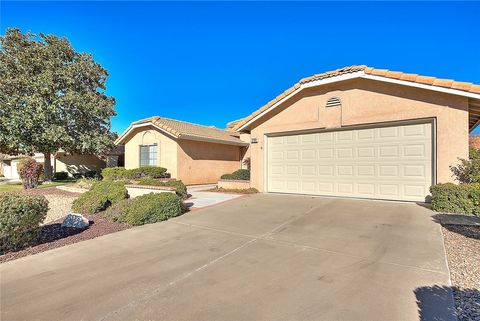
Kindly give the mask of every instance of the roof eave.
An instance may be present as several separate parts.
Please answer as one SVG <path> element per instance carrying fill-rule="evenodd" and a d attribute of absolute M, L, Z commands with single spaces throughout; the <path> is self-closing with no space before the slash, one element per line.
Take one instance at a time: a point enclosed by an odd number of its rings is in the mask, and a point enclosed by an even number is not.
<path fill-rule="evenodd" d="M 151 126 L 157 129 L 168 136 L 169 137 L 175 139 L 179 137 L 169 132 L 155 124 L 151 122 L 146 122 L 144 123 L 132 124 L 116 139 L 115 143 L 116 145 L 120 145 L 124 144 L 124 141 L 127 136 L 134 130 L 138 128 L 146 127 Z"/>
<path fill-rule="evenodd" d="M 296 90 L 280 99 L 265 110 L 252 118 L 235 130 L 241 132 L 247 129 L 252 123 L 261 118 L 283 103 L 299 93 L 304 89 L 343 81 L 351 79 L 360 78 L 373 80 L 397 84 L 412 87 L 461 96 L 476 99 L 480 99 L 480 94 L 478 94 L 461 90 L 425 84 L 403 80 L 368 74 L 363 71 L 359 71 L 351 73 L 328 78 L 301 83 Z"/>
<path fill-rule="evenodd" d="M 179 139 L 196 141 L 200 141 L 205 142 L 222 144 L 226 145 L 241 146 L 248 146 L 249 144 L 245 142 L 241 141 L 236 142 L 234 141 L 216 139 L 196 136 L 192 135 L 182 134 L 179 137 Z"/>

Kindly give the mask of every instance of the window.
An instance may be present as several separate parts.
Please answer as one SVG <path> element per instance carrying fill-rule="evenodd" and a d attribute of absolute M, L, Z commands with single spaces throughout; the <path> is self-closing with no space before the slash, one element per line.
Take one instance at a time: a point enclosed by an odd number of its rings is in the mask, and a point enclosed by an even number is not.
<path fill-rule="evenodd" d="M 140 145 L 140 166 L 156 166 L 157 164 L 157 146 L 158 145 L 155 144 L 151 145 Z"/>

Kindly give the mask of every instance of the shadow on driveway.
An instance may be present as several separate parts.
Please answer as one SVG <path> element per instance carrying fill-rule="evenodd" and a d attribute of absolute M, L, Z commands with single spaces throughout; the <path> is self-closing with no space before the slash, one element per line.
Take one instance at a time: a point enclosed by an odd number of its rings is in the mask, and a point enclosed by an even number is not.
<path fill-rule="evenodd" d="M 452 296 L 459 297 L 479 297 L 480 291 L 476 289 L 463 288 L 444 286 L 436 286 L 421 287 L 414 290 L 415 295 L 418 308 L 419 317 L 421 321 L 457 320 L 457 312 L 454 304 L 452 301 Z M 456 308 L 459 310 L 458 321 L 469 320 L 479 320 L 480 316 L 480 312 L 479 308 L 480 302 L 477 302 L 478 305 L 467 305 Z"/>

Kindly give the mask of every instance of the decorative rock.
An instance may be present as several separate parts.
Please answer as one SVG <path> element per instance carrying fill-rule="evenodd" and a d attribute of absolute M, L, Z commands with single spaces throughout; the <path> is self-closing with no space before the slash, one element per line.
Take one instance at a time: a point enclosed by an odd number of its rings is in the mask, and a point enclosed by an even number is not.
<path fill-rule="evenodd" d="M 84 217 L 80 214 L 75 213 L 71 213 L 67 215 L 63 221 L 61 226 L 63 227 L 76 228 L 81 229 L 85 229 L 89 226 L 89 222 L 87 218 Z"/>

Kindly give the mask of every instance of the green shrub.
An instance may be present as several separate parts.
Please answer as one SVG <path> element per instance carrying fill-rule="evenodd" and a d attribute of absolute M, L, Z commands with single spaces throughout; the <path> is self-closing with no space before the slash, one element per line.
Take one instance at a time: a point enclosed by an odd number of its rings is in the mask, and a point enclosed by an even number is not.
<path fill-rule="evenodd" d="M 432 209 L 439 212 L 452 213 L 469 214 L 480 215 L 480 184 L 462 184 L 458 185 L 451 183 L 447 183 L 443 184 L 439 184 L 432 186 L 430 190 L 432 195 Z"/>
<path fill-rule="evenodd" d="M 134 169 L 132 169 L 132 178 L 136 179 L 143 178 L 166 178 L 170 175 L 167 175 L 167 169 L 162 167 L 148 166 L 144 166 Z"/>
<path fill-rule="evenodd" d="M 221 179 L 238 180 L 250 180 L 250 171 L 246 169 L 240 169 L 230 174 L 225 174 L 221 176 Z"/>
<path fill-rule="evenodd" d="M 131 225 L 141 225 L 159 222 L 180 215 L 184 210 L 184 206 L 181 198 L 171 193 L 151 193 L 131 199 L 123 200 L 109 208 L 105 213 L 105 217 L 113 221 L 124 223 Z"/>
<path fill-rule="evenodd" d="M 52 180 L 64 180 L 68 179 L 68 173 L 64 171 L 60 171 L 62 172 L 56 172 L 54 173 L 52 178 L 54 179 Z"/>
<path fill-rule="evenodd" d="M 166 168 L 151 166 L 145 166 L 140 168 L 132 169 L 128 170 L 123 167 L 116 167 L 106 168 L 102 170 L 102 175 L 104 179 L 109 180 L 125 180 L 147 178 L 166 178 L 170 177 L 170 173 L 169 175 Z"/>
<path fill-rule="evenodd" d="M 469 155 L 469 159 L 459 159 L 460 164 L 456 166 L 449 166 L 458 182 L 463 183 L 480 183 L 480 150 L 471 148 Z"/>
<path fill-rule="evenodd" d="M 20 249 L 32 243 L 37 237 L 39 228 L 39 224 L 43 222 L 47 214 L 48 208 L 48 201 L 44 196 L 40 195 L 18 194 L 2 193 L 0 196 L 0 252 Z"/>
<path fill-rule="evenodd" d="M 75 187 L 86 189 L 90 190 L 92 187 L 94 183 L 98 182 L 98 180 L 89 178 L 81 178 L 75 183 Z"/>
<path fill-rule="evenodd" d="M 184 199 L 186 199 L 188 195 L 187 192 L 187 188 L 183 183 L 181 180 L 177 180 L 161 181 L 156 179 L 148 178 L 144 178 L 140 180 L 139 180 L 138 184 L 140 185 L 153 186 L 164 186 L 175 187 L 176 193 L 179 196 Z"/>
<path fill-rule="evenodd" d="M 22 184 L 25 189 L 37 188 L 39 184 L 40 177 L 43 173 L 43 165 L 37 162 L 32 158 L 23 158 L 19 163 L 17 167 L 17 171 L 22 181 Z"/>
<path fill-rule="evenodd" d="M 105 180 L 127 180 L 133 178 L 133 174 L 132 170 L 128 170 L 123 167 L 110 167 L 108 168 L 104 168 L 101 173 L 101 174 Z"/>
<path fill-rule="evenodd" d="M 84 214 L 92 214 L 104 210 L 111 205 L 116 203 L 128 197 L 124 182 L 104 181 L 98 181 L 94 183 L 89 191 L 82 194 L 73 202 L 72 209 L 76 212 Z"/>

